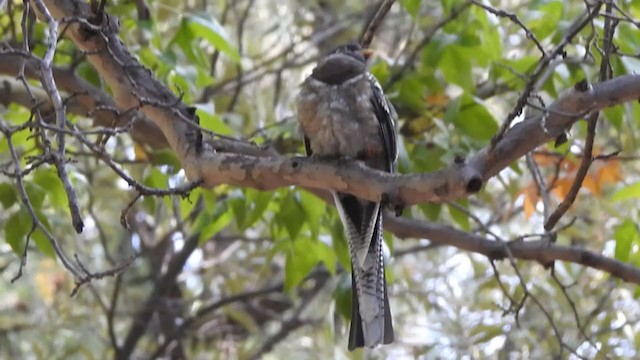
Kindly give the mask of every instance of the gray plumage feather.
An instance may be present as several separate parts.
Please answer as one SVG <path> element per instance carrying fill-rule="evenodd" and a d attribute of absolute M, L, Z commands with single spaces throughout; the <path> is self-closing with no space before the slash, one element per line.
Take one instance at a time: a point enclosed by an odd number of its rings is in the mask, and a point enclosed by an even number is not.
<path fill-rule="evenodd" d="M 377 81 L 366 69 L 366 58 L 358 44 L 350 44 L 339 48 L 318 63 L 312 74 L 302 85 L 297 99 L 298 117 L 305 140 L 305 146 L 308 155 L 357 159 L 364 161 L 366 166 L 393 173 L 397 156 L 394 114 Z M 333 192 L 333 197 L 348 239 L 352 266 L 352 313 L 349 342 L 349 350 L 364 346 L 369 347 L 392 342 L 394 336 L 384 274 L 382 217 L 381 204 L 360 199 L 345 193 Z"/>

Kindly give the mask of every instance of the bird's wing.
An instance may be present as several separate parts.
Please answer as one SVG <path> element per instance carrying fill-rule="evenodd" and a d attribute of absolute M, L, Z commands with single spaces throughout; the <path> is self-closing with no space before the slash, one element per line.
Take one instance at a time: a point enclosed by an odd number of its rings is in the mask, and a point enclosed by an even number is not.
<path fill-rule="evenodd" d="M 386 156 L 387 164 L 388 168 L 384 170 L 390 172 L 394 172 L 398 153 L 397 148 L 396 137 L 395 120 L 396 116 L 393 108 L 386 98 L 380 85 L 374 76 L 369 73 L 368 78 L 372 91 L 372 95 L 370 100 L 375 114 L 378 120 L 380 133 Z"/>
<path fill-rule="evenodd" d="M 309 138 L 306 136 L 304 136 L 303 139 L 304 144 L 306 153 L 307 156 L 311 156 L 313 153 L 311 147 Z"/>

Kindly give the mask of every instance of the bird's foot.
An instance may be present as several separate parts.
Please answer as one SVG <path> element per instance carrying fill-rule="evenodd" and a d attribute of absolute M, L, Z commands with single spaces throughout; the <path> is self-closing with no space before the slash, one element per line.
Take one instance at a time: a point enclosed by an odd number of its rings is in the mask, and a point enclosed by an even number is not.
<path fill-rule="evenodd" d="M 402 214 L 404 210 L 405 206 L 400 200 L 392 198 L 389 194 L 385 193 L 382 194 L 381 202 L 383 207 L 387 207 L 393 211 L 396 217 L 400 217 Z"/>

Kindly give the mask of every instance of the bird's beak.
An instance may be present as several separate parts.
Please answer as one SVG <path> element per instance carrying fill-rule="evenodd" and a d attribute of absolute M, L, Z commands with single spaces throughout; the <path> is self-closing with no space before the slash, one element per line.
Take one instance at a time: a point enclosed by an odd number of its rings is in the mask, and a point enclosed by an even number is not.
<path fill-rule="evenodd" d="M 374 54 L 374 50 L 369 48 L 364 48 L 366 49 L 362 49 L 361 53 L 367 60 Z"/>

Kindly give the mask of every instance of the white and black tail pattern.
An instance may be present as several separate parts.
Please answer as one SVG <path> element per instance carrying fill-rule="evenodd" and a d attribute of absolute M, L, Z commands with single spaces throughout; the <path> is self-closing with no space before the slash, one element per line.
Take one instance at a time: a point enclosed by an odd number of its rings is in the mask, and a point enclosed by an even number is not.
<path fill-rule="evenodd" d="M 352 268 L 352 314 L 348 349 L 352 350 L 358 347 L 374 347 L 380 344 L 387 344 L 392 342 L 394 337 L 384 275 L 384 264 L 382 246 L 382 215 L 380 204 L 358 199 L 351 195 L 333 192 L 334 199 L 348 238 Z"/>

